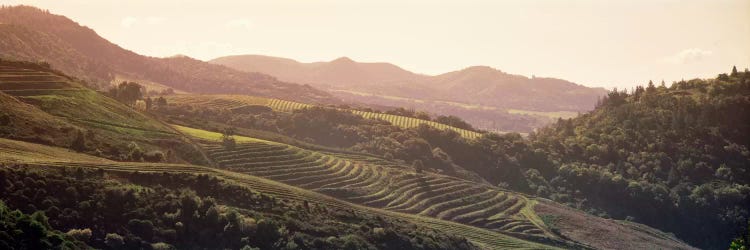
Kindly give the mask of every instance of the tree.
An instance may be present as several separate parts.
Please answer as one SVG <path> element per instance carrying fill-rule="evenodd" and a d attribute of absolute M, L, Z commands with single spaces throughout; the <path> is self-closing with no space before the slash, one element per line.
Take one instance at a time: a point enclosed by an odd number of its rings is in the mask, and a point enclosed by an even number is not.
<path fill-rule="evenodd" d="M 83 242 L 88 242 L 90 239 L 92 235 L 92 231 L 88 228 L 83 228 L 85 229 L 73 229 L 69 230 L 66 234 L 74 238 Z"/>
<path fill-rule="evenodd" d="M 646 90 L 647 93 L 653 93 L 656 89 L 656 88 L 654 84 L 650 79 L 647 87 Z"/>
<path fill-rule="evenodd" d="M 124 241 L 123 237 L 118 234 L 114 233 L 110 233 L 105 235 L 105 244 L 109 247 L 114 249 L 118 249 L 122 247 L 124 245 Z"/>
<path fill-rule="evenodd" d="M 154 101 L 153 100 L 151 97 L 149 97 L 145 99 L 146 109 L 147 110 L 151 110 Z"/>
<path fill-rule="evenodd" d="M 730 76 L 732 77 L 736 77 L 738 73 L 737 70 L 736 66 L 733 66 Z"/>
<path fill-rule="evenodd" d="M 224 131 L 221 138 L 223 145 L 226 149 L 234 149 L 236 145 L 236 141 L 234 137 L 233 137 L 235 129 L 231 127 L 227 127 Z"/>
<path fill-rule="evenodd" d="M 157 106 L 162 107 L 167 106 L 167 102 L 165 98 L 162 96 L 160 96 L 160 97 L 156 99 L 156 104 Z"/>
<path fill-rule="evenodd" d="M 144 152 L 143 151 L 136 142 L 131 142 L 128 146 L 129 150 L 130 150 L 128 154 L 129 159 L 133 161 L 143 161 Z"/>
<path fill-rule="evenodd" d="M 420 160 L 414 160 L 412 164 L 412 166 L 415 170 L 416 173 L 422 173 L 423 169 L 424 171 L 424 166 L 422 161 Z"/>
<path fill-rule="evenodd" d="M 86 137 L 84 133 L 80 130 L 77 130 L 75 139 L 73 141 L 71 144 L 71 148 L 79 152 L 86 150 L 86 144 L 85 146 L 86 141 Z"/>
<path fill-rule="evenodd" d="M 139 84 L 135 82 L 121 82 L 116 88 L 110 89 L 109 94 L 114 98 L 122 102 L 131 106 L 135 105 L 135 101 L 142 99 L 143 95 L 143 87 Z"/>

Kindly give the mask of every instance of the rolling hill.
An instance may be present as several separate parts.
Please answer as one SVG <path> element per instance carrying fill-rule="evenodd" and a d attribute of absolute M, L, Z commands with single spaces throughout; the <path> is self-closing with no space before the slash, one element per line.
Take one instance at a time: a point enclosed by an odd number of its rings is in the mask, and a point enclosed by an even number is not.
<path fill-rule="evenodd" d="M 197 166 L 170 164 L 119 163 L 98 159 L 93 159 L 89 156 L 73 153 L 66 150 L 31 144 L 0 139 L 0 152 L 3 152 L 0 162 L 7 163 L 11 162 L 43 167 L 73 167 L 116 172 L 131 172 L 136 171 L 144 173 L 154 172 L 168 174 L 184 173 L 189 174 L 201 174 L 213 176 L 231 181 L 237 185 L 246 187 L 254 191 L 269 195 L 278 199 L 306 202 L 315 205 L 321 205 L 334 209 L 354 211 L 358 213 L 401 221 L 464 237 L 483 248 L 490 249 L 525 249 L 529 248 L 540 249 L 557 249 L 556 247 L 532 242 L 504 235 L 499 233 L 451 222 L 419 216 L 366 207 L 357 205 L 314 192 L 274 181 L 245 174 Z M 23 148 L 25 156 L 16 154 L 18 148 Z M 39 155 L 47 155 L 40 159 Z"/>
<path fill-rule="evenodd" d="M 166 97 L 169 103 L 173 103 L 183 105 L 198 105 L 204 107 L 208 107 L 233 110 L 239 110 L 256 105 L 266 106 L 281 112 L 291 112 L 295 110 L 312 107 L 316 106 L 315 105 L 275 99 L 264 98 L 260 97 L 233 95 L 171 95 Z M 461 136 L 467 139 L 475 139 L 481 137 L 482 133 L 478 132 L 450 126 L 433 121 L 426 120 L 410 117 L 381 113 L 356 110 L 347 110 L 353 113 L 368 119 L 379 119 L 387 121 L 396 126 L 407 128 L 416 127 L 423 124 L 444 130 L 451 130 L 456 132 Z"/>
<path fill-rule="evenodd" d="M 413 108 L 420 110 L 428 110 L 440 114 L 458 116 L 483 129 L 504 131 L 529 132 L 560 117 L 569 119 L 569 115 L 559 115 L 560 112 L 574 113 L 592 110 L 598 98 L 608 93 L 604 89 L 587 87 L 559 79 L 520 76 L 507 73 L 485 66 L 477 66 L 434 76 L 413 73 L 390 63 L 360 63 L 344 57 L 328 62 L 301 63 L 290 59 L 255 55 L 239 55 L 217 58 L 209 62 L 249 72 L 260 72 L 269 74 L 284 80 L 308 84 L 327 90 L 345 100 L 355 103 L 366 103 L 372 105 Z"/>
<path fill-rule="evenodd" d="M 63 16 L 55 15 L 33 7 L 24 6 L 0 7 L 0 56 L 7 59 L 31 61 L 44 61 L 53 65 L 61 71 L 84 80 L 93 86 L 106 87 L 116 78 L 138 81 L 150 81 L 179 90 L 198 93 L 241 93 L 318 103 L 338 103 L 330 94 L 308 86 L 280 81 L 266 74 L 244 72 L 182 56 L 167 58 L 158 58 L 143 56 L 122 48 L 102 38 L 94 31 Z"/>
<path fill-rule="evenodd" d="M 74 147 L 74 141 L 79 138 L 83 141 L 78 150 L 101 155 L 109 158 L 122 159 L 132 150 L 133 145 L 146 152 L 190 152 L 193 147 L 183 136 L 152 116 L 139 112 L 128 106 L 88 88 L 72 78 L 50 69 L 46 66 L 32 63 L 0 60 L 0 101 L 3 105 L 0 109 L 0 115 L 4 121 L 0 126 L 0 132 L 5 137 L 63 147 Z M 173 160 L 195 162 L 203 162 L 202 158 L 189 154 L 177 154 Z"/>
<path fill-rule="evenodd" d="M 670 235 L 639 224 L 604 219 L 567 209 L 551 201 L 439 174 L 416 173 L 409 167 L 373 157 L 340 153 L 335 154 L 311 151 L 281 143 L 240 136 L 234 137 L 239 144 L 231 150 L 220 145 L 222 134 L 198 129 L 176 126 L 180 130 L 203 141 L 201 145 L 221 169 L 257 176 L 335 197 L 352 203 L 399 213 L 414 214 L 421 217 L 430 217 L 459 223 L 520 238 L 548 244 L 562 244 L 566 247 L 622 248 L 627 247 L 641 248 L 648 247 L 693 249 Z M 589 223 L 586 228 L 574 227 L 583 221 Z M 641 242 L 633 242 L 628 239 L 639 238 Z M 571 238 L 560 238 L 559 233 Z"/>

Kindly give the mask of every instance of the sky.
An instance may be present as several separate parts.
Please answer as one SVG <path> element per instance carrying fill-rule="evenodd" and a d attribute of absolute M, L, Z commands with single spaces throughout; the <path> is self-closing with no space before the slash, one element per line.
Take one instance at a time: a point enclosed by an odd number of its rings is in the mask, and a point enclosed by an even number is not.
<path fill-rule="evenodd" d="M 670 83 L 682 79 L 715 77 L 719 73 L 728 72 L 734 64 L 741 70 L 750 67 L 750 0 L 520 0 L 494 1 L 386 0 L 368 1 L 346 0 L 297 0 L 241 1 L 219 0 L 204 1 L 150 0 L 0 0 L 0 4 L 11 5 L 22 4 L 35 6 L 70 18 L 82 25 L 92 28 L 101 36 L 122 47 L 144 55 L 162 57 L 179 54 L 206 60 L 228 55 L 255 54 L 290 58 L 303 62 L 328 61 L 345 56 L 359 62 L 390 62 L 413 72 L 434 75 L 462 69 L 473 65 L 486 65 L 509 73 L 530 76 L 561 78 L 588 86 L 629 88 L 649 81 Z"/>

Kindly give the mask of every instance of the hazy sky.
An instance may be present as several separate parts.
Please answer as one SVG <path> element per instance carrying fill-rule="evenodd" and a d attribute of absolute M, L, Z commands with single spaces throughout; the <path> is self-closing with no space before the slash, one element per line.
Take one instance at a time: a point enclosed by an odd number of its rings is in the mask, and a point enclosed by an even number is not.
<path fill-rule="evenodd" d="M 360 1 L 344 0 L 322 1 L 303 0 L 243 1 L 214 0 L 210 1 L 92 0 L 0 0 L 4 4 L 24 4 L 36 6 L 66 16 L 97 31 L 103 37 L 123 47 L 141 54 L 160 57 L 182 54 L 204 60 L 235 54 L 259 54 L 291 58 L 302 62 L 327 61 L 343 56 L 366 62 L 390 62 L 417 73 L 436 74 L 460 69 L 474 65 L 486 65 L 515 74 L 558 77 L 589 86 L 628 87 L 649 81 L 674 80 L 713 76 L 730 70 L 733 64 L 742 70 L 750 65 L 750 0 L 716 0 L 694 1 L 662 0 L 584 1 L 544 0 L 492 1 L 419 1 L 397 0 Z"/>

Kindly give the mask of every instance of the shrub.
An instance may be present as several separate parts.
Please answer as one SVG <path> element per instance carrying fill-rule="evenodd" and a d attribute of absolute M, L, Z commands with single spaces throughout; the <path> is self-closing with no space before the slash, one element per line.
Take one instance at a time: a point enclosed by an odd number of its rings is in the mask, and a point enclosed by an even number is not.
<path fill-rule="evenodd" d="M 73 229 L 69 230 L 66 234 L 80 241 L 87 242 L 88 242 L 92 235 L 92 233 L 91 229 L 87 228 L 83 229 Z"/>
<path fill-rule="evenodd" d="M 115 233 L 110 233 L 105 235 L 105 244 L 111 248 L 116 248 L 114 249 L 120 248 L 124 245 L 124 241 L 123 237 Z"/>

